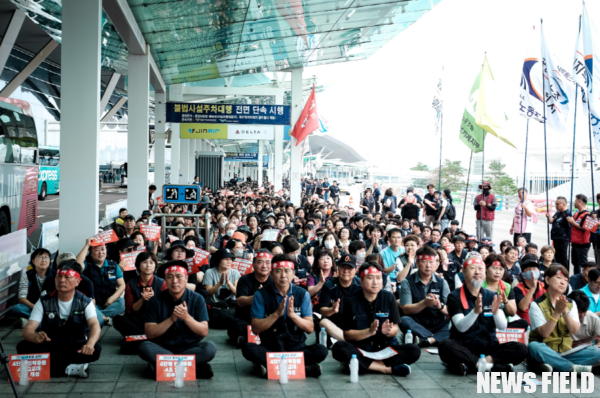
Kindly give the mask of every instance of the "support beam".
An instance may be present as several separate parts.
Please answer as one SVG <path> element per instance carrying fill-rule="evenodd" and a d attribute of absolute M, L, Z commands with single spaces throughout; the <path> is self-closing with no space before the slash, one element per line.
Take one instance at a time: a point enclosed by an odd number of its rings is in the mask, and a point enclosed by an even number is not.
<path fill-rule="evenodd" d="M 274 154 L 274 175 L 271 181 L 274 185 L 275 192 L 279 192 L 282 188 L 283 166 L 283 150 L 284 126 L 275 126 Z M 275 104 L 280 105 L 284 105 L 283 92 L 281 91 L 276 97 Z M 300 204 L 293 203 L 298 207 Z"/>
<path fill-rule="evenodd" d="M 191 140 L 187 140 L 188 144 L 189 152 L 189 183 L 192 183 L 194 181 L 195 171 L 196 158 L 195 157 L 197 141 L 199 141 L 195 139 L 189 139 Z"/>
<path fill-rule="evenodd" d="M 61 61 L 62 66 L 61 97 L 61 132 L 60 137 L 61 159 L 61 199 L 59 203 L 60 220 L 59 231 L 60 236 L 59 249 L 61 253 L 68 252 L 78 253 L 84 244 L 83 239 L 98 234 L 99 190 L 98 174 L 99 168 L 99 134 L 101 63 L 101 25 L 102 13 L 101 0 L 63 0 Z"/>
<path fill-rule="evenodd" d="M 157 192 L 154 194 L 155 198 L 161 196 L 163 191 L 163 186 L 165 183 L 165 145 L 167 134 L 165 134 L 166 129 L 166 125 L 165 121 L 166 117 L 166 93 L 155 93 L 155 141 L 154 145 L 155 161 L 155 165 L 154 182 L 157 188 Z"/>
<path fill-rule="evenodd" d="M 154 89 L 155 93 L 166 93 L 166 84 L 165 84 L 161 74 L 160 68 L 159 68 L 151 54 L 150 55 L 150 83 Z"/>
<path fill-rule="evenodd" d="M 106 122 L 110 120 L 122 107 L 128 100 L 128 98 L 126 97 L 121 97 L 113 107 L 102 117 L 101 122 Z"/>
<path fill-rule="evenodd" d="M 139 55 L 146 55 L 146 42 L 134 16 L 126 0 L 102 0 L 102 5 L 105 12 L 126 45 L 130 54 Z"/>
<path fill-rule="evenodd" d="M 116 72 L 112 74 L 102 97 L 100 105 L 100 112 L 102 116 L 107 106 L 117 84 L 121 76 L 121 75 Z"/>
<path fill-rule="evenodd" d="M 142 212 L 148 208 L 148 181 L 149 155 L 148 151 L 149 133 L 149 90 L 150 72 L 149 63 L 150 53 L 148 48 L 145 55 L 137 55 L 130 53 L 128 59 L 129 86 L 128 91 L 129 96 L 128 117 L 127 157 L 128 161 L 127 189 L 128 213 L 133 214 L 136 219 L 141 216 Z"/>
<path fill-rule="evenodd" d="M 22 70 L 4 87 L 0 93 L 0 97 L 9 98 L 14 92 L 33 72 L 49 55 L 59 44 L 56 40 L 51 39 Z M 100 86 L 99 81 L 98 84 Z"/>
<path fill-rule="evenodd" d="M 2 40 L 0 44 L 0 73 L 3 71 L 7 61 L 13 48 L 21 28 L 26 16 L 24 12 L 17 8 L 13 13 L 7 29 Z"/>
<path fill-rule="evenodd" d="M 262 186 L 263 160 L 263 142 L 262 140 L 258 140 L 258 158 L 257 179 L 256 179 L 260 187 L 261 184 Z"/>
<path fill-rule="evenodd" d="M 302 152 L 302 144 L 296 146 L 296 138 L 291 137 L 290 182 L 290 200 L 294 205 L 299 206 L 301 197 L 301 186 L 300 181 L 301 177 L 303 153 Z M 291 118 L 292 126 L 294 126 L 299 119 L 302 109 L 303 104 L 302 99 L 302 74 L 303 68 L 292 69 L 291 89 L 292 87 L 291 98 Z"/>
<path fill-rule="evenodd" d="M 171 123 L 171 128 L 172 132 L 171 139 L 171 173 L 170 184 L 180 184 L 180 161 L 181 157 L 180 142 L 181 144 L 180 135 L 180 125 L 175 123 Z M 183 84 L 175 84 L 169 86 L 169 101 L 178 102 L 183 100 Z"/>

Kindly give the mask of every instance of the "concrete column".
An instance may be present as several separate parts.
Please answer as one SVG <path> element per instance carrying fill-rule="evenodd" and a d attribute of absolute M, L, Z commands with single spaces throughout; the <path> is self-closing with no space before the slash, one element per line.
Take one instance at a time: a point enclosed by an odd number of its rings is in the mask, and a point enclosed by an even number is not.
<path fill-rule="evenodd" d="M 59 230 L 60 238 L 59 249 L 61 253 L 68 252 L 78 253 L 85 243 L 85 239 L 98 233 L 99 189 L 99 123 L 100 117 L 101 35 L 102 1 L 63 0 L 62 21 L 62 45 L 61 58 L 62 68 L 61 97 L 61 132 L 60 137 L 61 159 L 61 198 L 59 202 L 60 222 Z"/>
<path fill-rule="evenodd" d="M 166 138 L 160 136 L 160 134 L 164 134 L 166 130 L 166 125 L 165 121 L 166 113 L 166 93 L 155 93 L 155 140 L 154 144 L 155 162 L 155 168 L 154 181 L 158 191 L 154 194 L 155 198 L 161 196 L 163 191 L 163 186 L 165 183 L 165 150 Z"/>
<path fill-rule="evenodd" d="M 258 162 L 257 177 L 256 179 L 260 185 L 262 183 L 263 163 L 263 142 L 262 140 L 258 140 Z"/>
<path fill-rule="evenodd" d="M 284 126 L 275 126 L 274 155 L 274 173 L 273 177 L 270 181 L 274 184 L 274 189 L 277 193 L 282 187 L 283 161 L 283 147 L 284 143 L 283 139 L 284 131 Z M 283 89 L 282 92 L 276 96 L 275 104 L 280 105 L 284 105 L 283 94 Z M 300 203 L 293 203 L 295 205 L 299 207 Z"/>
<path fill-rule="evenodd" d="M 296 139 L 291 137 L 292 142 L 291 147 L 290 178 L 290 200 L 294 205 L 299 206 L 301 197 L 301 186 L 300 182 L 302 166 L 302 160 L 303 156 L 302 149 L 302 144 L 296 145 Z M 303 105 L 302 98 L 302 74 L 303 68 L 300 68 L 292 70 L 292 76 L 291 87 L 292 91 L 291 98 L 291 118 L 292 126 L 294 126 L 298 120 L 302 110 Z"/>
<path fill-rule="evenodd" d="M 189 158 L 188 162 L 189 168 L 189 177 L 188 182 L 191 183 L 194 181 L 195 173 L 195 166 L 196 162 L 195 155 L 197 143 L 198 140 L 192 139 L 190 139 L 186 141 L 188 141 L 189 153 Z"/>
<path fill-rule="evenodd" d="M 172 134 L 171 139 L 171 173 L 170 184 L 180 184 L 180 161 L 181 157 L 180 144 L 181 143 L 180 136 L 180 125 L 176 123 L 171 123 Z M 175 84 L 169 86 L 169 101 L 174 102 L 179 102 L 183 101 L 183 84 Z"/>

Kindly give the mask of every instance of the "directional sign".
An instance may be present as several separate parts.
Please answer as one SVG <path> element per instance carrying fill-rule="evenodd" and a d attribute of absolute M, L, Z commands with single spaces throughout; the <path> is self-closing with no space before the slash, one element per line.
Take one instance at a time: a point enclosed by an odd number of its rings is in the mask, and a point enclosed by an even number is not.
<path fill-rule="evenodd" d="M 164 203 L 189 204 L 196 204 L 199 202 L 201 194 L 200 187 L 196 185 L 164 185 L 163 197 Z"/>

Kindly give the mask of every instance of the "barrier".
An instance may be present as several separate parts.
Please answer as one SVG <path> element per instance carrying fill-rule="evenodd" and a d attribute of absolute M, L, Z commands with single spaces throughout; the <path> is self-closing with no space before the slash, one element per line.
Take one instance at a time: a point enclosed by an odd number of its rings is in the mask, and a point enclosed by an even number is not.
<path fill-rule="evenodd" d="M 204 217 L 205 219 L 205 226 L 200 228 L 199 223 L 192 227 L 164 226 L 161 227 L 161 238 L 163 245 L 167 242 L 166 239 L 166 229 L 181 229 L 188 230 L 192 229 L 196 231 L 196 235 L 200 237 L 200 229 L 204 230 L 205 234 L 205 250 L 209 251 L 210 247 L 210 218 L 208 215 L 196 214 L 173 214 L 157 213 L 150 216 L 148 220 L 148 224 L 152 225 L 152 221 L 157 218 L 175 217 L 176 218 L 180 217 L 195 218 L 200 219 Z M 161 222 L 162 225 L 166 224 L 165 222 Z"/>
<path fill-rule="evenodd" d="M 119 214 L 119 210 L 122 208 L 127 208 L 127 200 L 122 200 L 105 206 L 105 210 L 104 219 L 100 220 L 99 225 L 101 228 L 105 228 L 110 225 L 118 218 Z"/>

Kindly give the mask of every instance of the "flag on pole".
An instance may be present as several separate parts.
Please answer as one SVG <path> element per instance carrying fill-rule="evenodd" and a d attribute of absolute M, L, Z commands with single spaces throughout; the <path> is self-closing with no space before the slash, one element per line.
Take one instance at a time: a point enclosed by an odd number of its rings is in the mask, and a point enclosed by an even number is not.
<path fill-rule="evenodd" d="M 596 149 L 600 151 L 600 55 L 600 26 L 590 20 L 587 11 L 587 5 L 584 1 L 582 22 L 583 44 L 583 51 L 587 77 L 587 95 L 590 114 L 589 114 L 592 131 L 595 142 Z M 591 7 L 596 7 L 599 5 L 595 4 Z"/>
<path fill-rule="evenodd" d="M 573 79 L 578 86 L 581 93 L 581 97 L 583 106 L 583 111 L 586 118 L 588 114 L 587 93 L 587 76 L 585 64 L 583 45 L 583 36 L 581 26 L 579 31 L 577 40 L 573 68 Z"/>
<path fill-rule="evenodd" d="M 544 119 L 543 115 L 542 82 L 542 66 L 540 62 L 541 56 L 540 45 L 541 39 L 539 33 L 534 26 L 523 65 L 520 87 L 520 95 L 519 111 L 522 116 L 526 118 L 531 118 L 543 123 Z"/>
<path fill-rule="evenodd" d="M 320 127 L 316 104 L 315 89 L 314 84 L 312 91 L 305 105 L 303 110 L 295 124 L 293 129 L 290 134 L 292 136 L 296 138 L 296 147 L 311 133 Z"/>
<path fill-rule="evenodd" d="M 462 117 L 460 132 L 460 140 L 475 153 L 482 152 L 485 136 L 488 132 L 510 145 L 516 147 L 502 135 L 502 124 L 506 117 L 505 115 L 496 104 L 497 93 L 494 79 L 486 57 L 483 66 L 472 87 L 470 95 Z"/>
<path fill-rule="evenodd" d="M 541 31 L 542 39 L 542 48 L 543 86 L 546 110 L 547 123 L 558 132 L 561 133 L 566 130 L 566 123 L 570 106 L 570 98 L 574 98 L 574 83 L 568 71 L 560 63 L 553 59 L 548 49 L 542 27 Z"/>
<path fill-rule="evenodd" d="M 443 108 L 442 87 L 442 77 L 441 75 L 436 86 L 432 103 L 432 108 L 435 122 L 434 127 L 434 132 L 436 137 L 439 137 L 441 130 L 441 124 Z M 442 75 L 443 73 L 443 67 L 442 69 Z"/>

